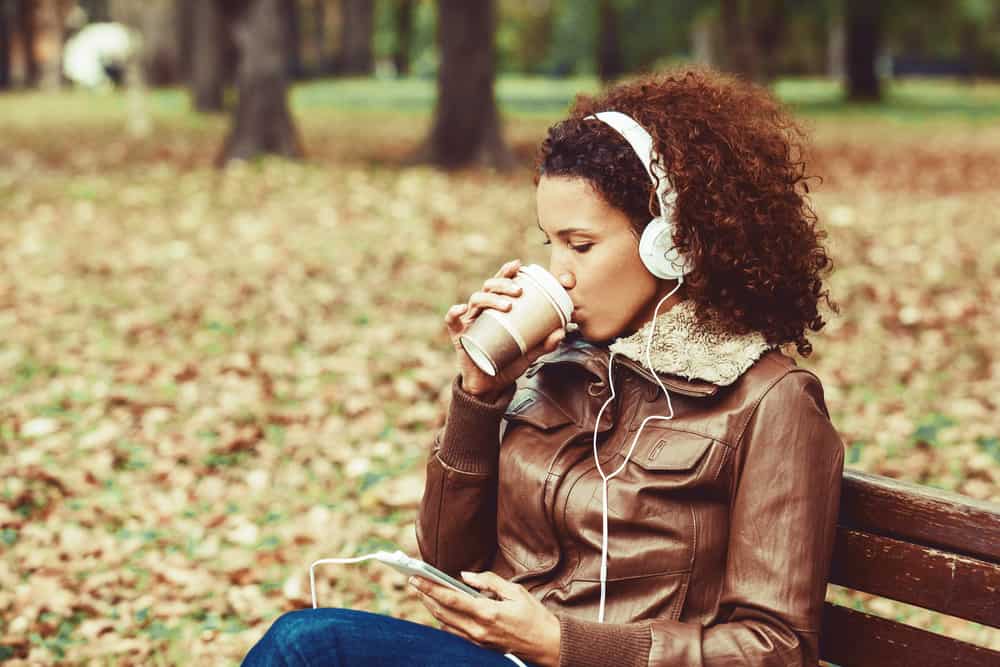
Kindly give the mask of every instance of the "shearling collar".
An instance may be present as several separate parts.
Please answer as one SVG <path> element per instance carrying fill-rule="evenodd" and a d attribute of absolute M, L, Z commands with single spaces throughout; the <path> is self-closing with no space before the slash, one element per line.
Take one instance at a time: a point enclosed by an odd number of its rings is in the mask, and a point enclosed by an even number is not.
<path fill-rule="evenodd" d="M 728 332 L 717 319 L 700 323 L 695 315 L 695 303 L 689 300 L 678 303 L 657 317 L 650 355 L 653 368 L 658 372 L 685 378 L 702 380 L 721 386 L 730 385 L 771 347 L 760 332 L 739 335 Z M 645 351 L 651 323 L 647 323 L 631 336 L 617 338 L 607 349 L 617 354 L 625 356 L 648 368 L 645 359 Z"/>

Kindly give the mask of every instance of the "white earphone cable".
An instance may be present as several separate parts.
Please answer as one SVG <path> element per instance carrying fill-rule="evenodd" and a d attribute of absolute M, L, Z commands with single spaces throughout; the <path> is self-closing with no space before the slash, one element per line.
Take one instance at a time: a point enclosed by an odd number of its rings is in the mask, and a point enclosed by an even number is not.
<path fill-rule="evenodd" d="M 325 558 L 314 561 L 310 566 L 309 570 L 312 606 L 314 609 L 318 607 L 315 582 L 315 568 L 317 565 L 330 563 L 339 564 L 348 564 L 357 563 L 375 558 L 376 554 L 370 554 L 365 556 L 350 558 Z"/>
<path fill-rule="evenodd" d="M 602 489 L 602 548 L 600 572 L 600 601 L 598 622 L 603 623 L 604 619 L 606 592 L 608 537 L 608 482 L 625 468 L 634 449 L 644 426 L 652 419 L 670 420 L 675 417 L 670 396 L 651 363 L 651 344 L 655 330 L 656 320 L 660 306 L 680 289 L 683 282 L 682 277 L 670 292 L 660 300 L 655 308 L 645 351 L 646 364 L 666 396 L 669 412 L 668 416 L 649 415 L 645 418 L 636 433 L 621 465 L 609 475 L 605 475 L 600 463 L 597 448 L 597 435 L 601 417 L 605 409 L 616 396 L 613 381 L 612 363 L 615 353 L 611 353 L 608 363 L 608 377 L 611 395 L 599 410 L 595 422 L 593 445 L 596 468 L 603 480 Z"/>

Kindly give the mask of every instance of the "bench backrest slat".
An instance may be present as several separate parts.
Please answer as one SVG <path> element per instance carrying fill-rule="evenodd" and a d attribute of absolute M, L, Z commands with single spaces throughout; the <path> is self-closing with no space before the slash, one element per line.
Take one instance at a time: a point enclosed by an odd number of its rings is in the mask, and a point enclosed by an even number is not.
<path fill-rule="evenodd" d="M 847 588 L 892 599 L 994 627 L 1000 627 L 1000 506 L 923 486 L 849 470 L 844 473 L 837 533 L 829 581 Z M 826 602 L 821 635 L 821 658 L 843 667 L 884 667 L 890 665 L 913 667 L 948 665 L 1000 667 L 1000 652 Z"/>
<path fill-rule="evenodd" d="M 821 658 L 842 667 L 871 666 L 888 667 L 898 666 L 911 667 L 996 667 L 1000 662 L 1000 653 L 920 629 L 836 605 L 825 603 L 821 636 Z"/>
<path fill-rule="evenodd" d="M 832 583 L 992 626 L 1000 626 L 1000 565 L 860 531 L 842 527 L 838 529 L 830 578 Z"/>
<path fill-rule="evenodd" d="M 924 545 L 1000 564 L 1000 507 L 994 504 L 927 487 L 851 470 L 844 472 L 839 521 L 841 525 Z"/>

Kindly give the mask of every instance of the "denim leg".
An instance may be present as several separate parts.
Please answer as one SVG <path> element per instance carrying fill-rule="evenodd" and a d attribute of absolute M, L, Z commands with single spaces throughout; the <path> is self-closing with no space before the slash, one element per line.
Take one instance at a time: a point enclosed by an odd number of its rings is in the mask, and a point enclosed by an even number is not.
<path fill-rule="evenodd" d="M 515 664 L 498 652 L 484 648 L 446 631 L 392 617 L 363 611 L 334 608 L 320 608 L 289 612 L 278 618 L 263 637 L 249 652 L 242 663 L 244 667 L 269 666 L 284 667 L 511 667 Z"/>

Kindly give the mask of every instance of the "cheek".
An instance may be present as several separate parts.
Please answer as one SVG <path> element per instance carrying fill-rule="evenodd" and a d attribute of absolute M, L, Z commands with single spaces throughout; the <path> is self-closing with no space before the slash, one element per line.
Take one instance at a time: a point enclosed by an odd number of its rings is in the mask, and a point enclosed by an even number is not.
<path fill-rule="evenodd" d="M 627 247 L 609 251 L 596 258 L 586 275 L 587 280 L 579 285 L 588 317 L 586 332 L 588 336 L 612 336 L 632 320 L 639 309 L 656 290 L 656 281 L 642 263 L 635 248 Z"/>

